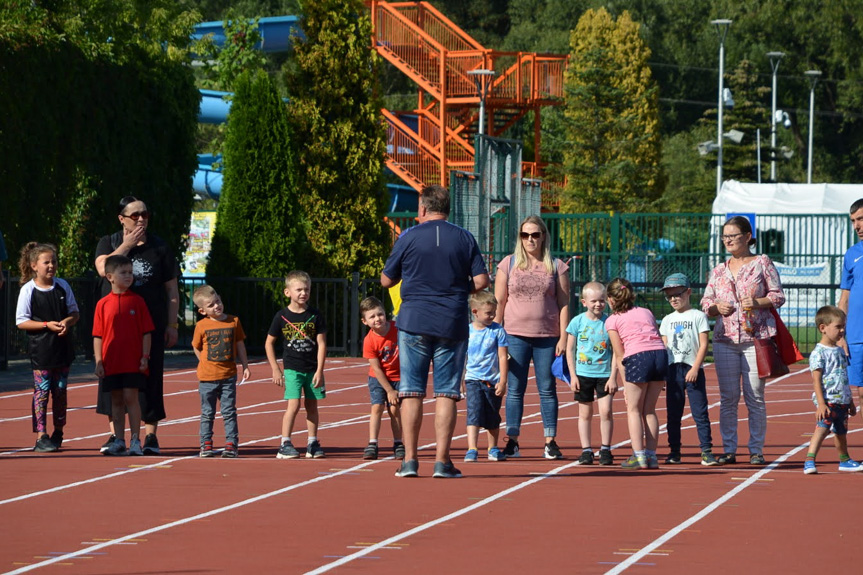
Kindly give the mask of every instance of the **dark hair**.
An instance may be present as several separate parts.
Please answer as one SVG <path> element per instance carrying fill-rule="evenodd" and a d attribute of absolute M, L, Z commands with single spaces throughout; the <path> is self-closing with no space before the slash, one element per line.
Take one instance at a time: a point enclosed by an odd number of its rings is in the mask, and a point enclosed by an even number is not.
<path fill-rule="evenodd" d="M 623 313 L 635 307 L 636 296 L 631 282 L 624 278 L 614 278 L 608 285 L 606 291 L 607 297 L 612 299 L 611 308 L 614 313 Z"/>
<path fill-rule="evenodd" d="M 420 201 L 427 211 L 441 214 L 449 216 L 450 211 L 450 195 L 448 190 L 444 187 L 440 185 L 430 185 L 421 189 Z"/>
<path fill-rule="evenodd" d="M 383 303 L 377 298 L 373 296 L 370 296 L 363 299 L 360 304 L 359 310 L 362 318 L 368 311 L 374 310 L 380 308 L 385 310 Z"/>
<path fill-rule="evenodd" d="M 124 197 L 119 201 L 118 206 L 118 212 L 117 210 L 118 215 L 122 215 L 126 207 L 130 204 L 141 200 L 133 196 L 129 195 Z"/>
<path fill-rule="evenodd" d="M 850 207 L 850 209 L 849 214 L 853 214 L 860 210 L 863 206 L 863 198 L 856 200 Z"/>
<path fill-rule="evenodd" d="M 127 265 L 132 266 L 132 261 L 127 256 L 121 255 L 111 255 L 106 258 L 104 268 L 106 276 L 109 273 L 113 273 L 119 268 Z"/>
<path fill-rule="evenodd" d="M 730 225 L 738 228 L 743 233 L 752 234 L 752 227 L 749 219 L 744 216 L 733 216 L 727 220 L 723 225 L 723 228 Z M 756 243 L 756 238 L 751 237 L 748 243 L 749 246 L 754 246 Z"/>

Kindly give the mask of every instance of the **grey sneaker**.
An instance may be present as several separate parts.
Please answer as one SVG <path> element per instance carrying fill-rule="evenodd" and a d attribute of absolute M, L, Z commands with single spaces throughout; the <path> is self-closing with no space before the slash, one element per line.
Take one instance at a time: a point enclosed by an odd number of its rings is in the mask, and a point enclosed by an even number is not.
<path fill-rule="evenodd" d="M 200 457 L 205 458 L 209 458 L 214 457 L 215 454 L 213 448 L 213 443 L 211 440 L 203 441 L 200 451 Z"/>
<path fill-rule="evenodd" d="M 321 447 L 319 441 L 315 440 L 308 444 L 306 454 L 306 458 L 324 458 L 325 454 Z"/>
<path fill-rule="evenodd" d="M 461 472 L 450 462 L 445 463 L 436 461 L 434 467 L 433 478 L 458 478 L 462 477 Z"/>
<path fill-rule="evenodd" d="M 721 465 L 717 458 L 713 455 L 711 451 L 704 451 L 701 455 L 701 465 L 706 466 L 717 466 Z"/>
<path fill-rule="evenodd" d="M 106 442 L 100 447 L 100 453 L 105 454 L 107 453 L 111 446 L 114 442 L 116 438 L 114 434 L 110 435 Z"/>
<path fill-rule="evenodd" d="M 405 447 L 403 442 L 399 441 L 399 442 L 394 443 L 393 450 L 394 448 L 394 458 L 400 460 L 404 460 L 406 452 Z"/>
<path fill-rule="evenodd" d="M 374 460 L 378 459 L 378 447 L 377 443 L 369 443 L 364 451 L 363 458 L 365 460 Z"/>
<path fill-rule="evenodd" d="M 143 455 L 141 443 L 139 438 L 136 437 L 131 439 L 129 448 L 128 455 L 133 456 L 139 456 Z"/>
<path fill-rule="evenodd" d="M 395 476 L 400 477 L 418 477 L 418 460 L 404 460 L 401 464 L 399 469 L 396 471 Z"/>
<path fill-rule="evenodd" d="M 223 451 L 222 450 L 221 458 L 238 458 L 238 449 L 237 445 L 233 442 L 228 441 Z"/>
<path fill-rule="evenodd" d="M 286 440 L 281 446 L 278 451 L 276 457 L 279 459 L 293 459 L 298 458 L 300 454 L 298 450 L 293 446 L 291 440 Z"/>
<path fill-rule="evenodd" d="M 591 449 L 586 449 L 588 450 L 583 450 L 579 458 L 576 463 L 576 465 L 592 465 L 594 462 L 594 455 Z"/>
<path fill-rule="evenodd" d="M 56 452 L 58 448 L 51 440 L 47 434 L 43 434 L 36 442 L 34 448 L 34 452 L 41 453 Z"/>

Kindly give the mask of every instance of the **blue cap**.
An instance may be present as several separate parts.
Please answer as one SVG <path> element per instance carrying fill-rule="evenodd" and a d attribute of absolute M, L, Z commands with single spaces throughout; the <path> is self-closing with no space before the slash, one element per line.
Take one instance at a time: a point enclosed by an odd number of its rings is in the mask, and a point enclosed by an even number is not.
<path fill-rule="evenodd" d="M 565 353 L 558 356 L 556 356 L 552 364 L 551 369 L 552 375 L 558 379 L 563 381 L 566 383 L 570 383 L 570 377 Z"/>
<path fill-rule="evenodd" d="M 663 287 L 661 289 L 662 292 L 666 289 L 679 287 L 690 288 L 690 282 L 688 278 L 685 274 L 681 273 L 675 273 L 670 275 L 665 279 Z"/>

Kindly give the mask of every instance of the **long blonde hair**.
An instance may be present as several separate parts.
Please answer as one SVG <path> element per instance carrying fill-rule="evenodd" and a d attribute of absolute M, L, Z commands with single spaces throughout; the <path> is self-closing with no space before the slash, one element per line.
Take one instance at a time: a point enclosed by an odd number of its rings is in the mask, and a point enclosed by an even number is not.
<path fill-rule="evenodd" d="M 553 274 L 555 270 L 554 263 L 550 251 L 548 240 L 548 231 L 544 222 L 540 216 L 536 215 L 531 215 L 524 219 L 519 226 L 514 253 L 515 262 L 513 266 L 525 271 L 528 267 L 528 259 L 527 254 L 520 236 L 521 232 L 525 224 L 534 224 L 539 228 L 542 234 L 542 248 L 541 259 L 548 273 Z"/>

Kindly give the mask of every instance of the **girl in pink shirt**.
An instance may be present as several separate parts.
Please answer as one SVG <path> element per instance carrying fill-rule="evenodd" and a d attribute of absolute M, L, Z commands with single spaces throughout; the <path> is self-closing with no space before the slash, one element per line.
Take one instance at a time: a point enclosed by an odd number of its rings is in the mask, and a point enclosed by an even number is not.
<path fill-rule="evenodd" d="M 616 278 L 607 286 L 608 301 L 613 312 L 605 324 L 614 353 L 614 361 L 618 362 L 619 370 L 623 377 L 629 430 L 634 454 L 621 466 L 628 469 L 643 468 L 655 469 L 659 467 L 656 452 L 659 428 L 656 412 L 656 404 L 665 382 L 668 361 L 666 348 L 658 331 L 655 318 L 649 310 L 634 305 L 636 297 L 631 282 L 622 278 Z"/>

